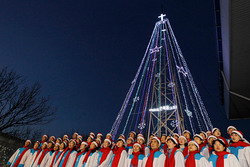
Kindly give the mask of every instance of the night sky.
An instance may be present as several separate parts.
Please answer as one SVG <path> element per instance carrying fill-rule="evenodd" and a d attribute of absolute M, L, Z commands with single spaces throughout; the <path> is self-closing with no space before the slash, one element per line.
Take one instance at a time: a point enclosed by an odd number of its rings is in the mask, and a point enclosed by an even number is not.
<path fill-rule="evenodd" d="M 180 46 L 214 125 L 224 130 L 229 125 L 234 125 L 250 136 L 250 130 L 245 126 L 250 124 L 250 120 L 228 121 L 219 100 L 218 71 L 218 65 L 216 49 L 215 19 L 213 1 L 209 0 L 194 0 L 190 1 L 182 0 L 170 0 L 166 1 L 154 0 L 118 1 L 114 0 L 84 1 L 76 0 L 72 1 L 66 0 L 45 0 L 41 1 L 27 0 L 20 1 L 16 0 L 2 0 L 0 6 L 0 68 L 8 66 L 26 79 L 28 83 L 40 82 L 42 86 L 42 94 L 50 97 L 50 103 L 58 109 L 55 120 L 46 126 L 39 127 L 50 135 L 61 135 L 75 130 L 84 133 L 89 133 L 90 131 L 106 133 L 110 130 L 141 61 L 158 16 L 163 12 L 167 14 Z"/>

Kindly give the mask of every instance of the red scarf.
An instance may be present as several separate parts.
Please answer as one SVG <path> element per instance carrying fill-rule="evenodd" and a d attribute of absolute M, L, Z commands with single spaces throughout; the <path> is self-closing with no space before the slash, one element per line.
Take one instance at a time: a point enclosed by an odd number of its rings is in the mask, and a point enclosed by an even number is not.
<path fill-rule="evenodd" d="M 86 163 L 90 154 L 91 153 L 96 150 L 94 149 L 92 150 L 91 148 L 86 154 L 82 163 L 82 164 Z"/>
<path fill-rule="evenodd" d="M 208 147 L 210 155 L 212 153 L 213 149 L 213 147 Z"/>
<path fill-rule="evenodd" d="M 188 150 L 188 146 L 186 146 L 183 151 L 183 156 L 186 157 L 188 155 L 189 151 Z"/>
<path fill-rule="evenodd" d="M 163 149 L 163 150 L 166 155 L 167 151 L 167 147 L 168 148 L 167 144 L 164 144 Z"/>
<path fill-rule="evenodd" d="M 132 153 L 133 157 L 133 159 L 131 161 L 131 166 L 133 167 L 137 167 L 138 165 L 138 157 L 141 153 L 142 154 L 139 150 L 138 152 L 134 152 Z"/>
<path fill-rule="evenodd" d="M 195 154 L 199 153 L 199 151 L 190 151 L 187 159 L 186 160 L 185 166 L 188 167 L 196 167 L 195 160 Z"/>
<path fill-rule="evenodd" d="M 58 160 L 60 164 L 61 161 L 62 159 L 63 158 L 65 153 L 66 153 L 69 148 L 68 147 L 66 148 L 61 152 L 60 153 L 60 154 L 57 160 L 56 159 L 56 163 Z M 62 154 L 62 155 L 61 156 L 61 154 Z"/>
<path fill-rule="evenodd" d="M 74 167 L 78 157 L 82 154 L 86 152 L 86 150 L 85 150 L 83 151 L 82 151 L 78 153 L 77 154 L 74 161 L 73 166 Z"/>
<path fill-rule="evenodd" d="M 53 167 L 54 162 L 56 157 L 59 152 L 60 151 L 56 151 L 52 160 L 50 167 Z"/>
<path fill-rule="evenodd" d="M 154 149 L 156 150 L 150 150 L 150 153 L 147 159 L 146 166 L 144 167 L 153 167 L 154 155 L 155 152 L 159 151 L 159 149 Z"/>
<path fill-rule="evenodd" d="M 216 161 L 216 166 L 220 167 L 224 167 L 224 155 L 231 154 L 225 151 L 217 152 L 216 150 L 215 153 L 218 157 Z"/>
<path fill-rule="evenodd" d="M 17 160 L 16 160 L 14 165 L 13 166 L 13 167 L 17 167 L 19 164 L 23 156 L 26 152 L 27 151 L 29 150 L 29 147 L 23 146 L 23 148 L 25 148 L 19 156 Z"/>
<path fill-rule="evenodd" d="M 74 149 L 75 148 L 70 148 L 72 149 L 68 149 L 68 152 L 63 162 L 62 167 L 66 167 L 67 162 L 71 153 Z"/>
<path fill-rule="evenodd" d="M 133 143 L 129 144 L 127 144 L 127 147 L 129 147 L 133 146 Z"/>
<path fill-rule="evenodd" d="M 38 165 L 40 165 L 47 152 L 49 152 L 49 149 L 44 149 L 42 152 L 42 154 L 39 159 L 38 161 Z"/>
<path fill-rule="evenodd" d="M 204 146 L 205 148 L 206 144 L 202 143 L 200 144 L 199 145 L 199 151 L 201 152 L 203 148 Z"/>
<path fill-rule="evenodd" d="M 166 155 L 165 166 L 166 167 L 175 167 L 175 160 L 174 156 L 177 149 L 178 148 L 174 147 L 169 158 L 168 154 Z"/>
<path fill-rule="evenodd" d="M 238 141 L 238 142 L 230 144 L 231 147 L 245 147 L 250 146 L 250 144 L 247 143 L 242 141 Z"/>
<path fill-rule="evenodd" d="M 37 158 L 42 150 L 38 150 L 35 158 L 34 161 L 35 162 Z"/>
<path fill-rule="evenodd" d="M 105 161 L 109 153 L 110 153 L 111 149 L 110 147 L 106 147 L 108 148 L 104 148 L 100 149 L 100 152 L 102 152 L 102 156 L 100 160 L 100 164 L 98 165 L 101 165 L 103 161 Z"/>
<path fill-rule="evenodd" d="M 118 166 L 122 151 L 126 149 L 123 147 L 121 147 L 119 148 L 115 151 L 114 152 L 115 155 L 112 163 L 112 167 L 117 167 Z"/>
<path fill-rule="evenodd" d="M 144 156 L 145 153 L 145 146 L 146 148 L 145 144 L 142 144 L 141 146 L 141 150 L 143 151 L 141 151 Z"/>

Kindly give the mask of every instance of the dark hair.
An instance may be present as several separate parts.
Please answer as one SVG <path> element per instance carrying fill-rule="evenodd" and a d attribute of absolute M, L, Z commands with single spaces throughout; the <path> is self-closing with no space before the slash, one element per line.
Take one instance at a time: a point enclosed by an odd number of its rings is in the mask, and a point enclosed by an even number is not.
<path fill-rule="evenodd" d="M 227 148 L 226 145 L 223 141 L 222 139 L 217 139 L 212 142 L 212 146 L 213 150 L 215 150 L 214 147 L 216 141 L 217 141 L 224 146 L 224 150 L 223 150 L 224 152 Z"/>
<path fill-rule="evenodd" d="M 122 139 L 118 139 L 117 142 L 122 141 L 123 142 L 123 146 L 125 146 L 125 144 L 123 140 Z"/>
<path fill-rule="evenodd" d="M 171 138 L 170 138 L 166 141 L 168 142 L 170 140 L 175 144 L 177 145 L 174 147 L 179 148 L 179 144 L 178 143 L 176 144 L 174 140 Z"/>

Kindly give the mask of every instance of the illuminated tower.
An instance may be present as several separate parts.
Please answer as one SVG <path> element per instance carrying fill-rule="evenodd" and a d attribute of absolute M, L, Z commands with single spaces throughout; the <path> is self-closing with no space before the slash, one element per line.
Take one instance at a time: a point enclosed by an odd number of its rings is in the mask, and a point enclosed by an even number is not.
<path fill-rule="evenodd" d="M 115 136 L 118 132 L 125 134 L 133 130 L 140 133 L 143 133 L 149 137 L 150 134 L 156 134 L 159 136 L 163 134 L 171 135 L 171 134 L 176 133 L 181 134 L 185 129 L 189 129 L 194 134 L 200 131 L 206 131 L 212 129 L 213 127 L 205 107 L 193 79 L 174 34 L 169 21 L 163 13 L 159 17 L 160 21 L 156 23 L 151 37 L 145 53 L 141 63 L 124 101 L 124 102 L 111 129 L 111 133 Z"/>

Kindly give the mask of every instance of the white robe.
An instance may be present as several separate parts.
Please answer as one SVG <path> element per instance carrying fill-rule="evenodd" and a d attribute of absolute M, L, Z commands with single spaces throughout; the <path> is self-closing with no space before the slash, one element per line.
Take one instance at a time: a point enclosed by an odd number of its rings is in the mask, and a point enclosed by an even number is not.
<path fill-rule="evenodd" d="M 74 163 L 75 158 L 77 153 L 76 151 L 72 151 L 69 156 L 68 160 L 66 164 L 66 167 L 72 167 Z M 59 158 L 58 160 L 54 166 L 57 167 L 57 166 L 60 167 L 62 166 L 67 155 L 69 151 L 70 150 L 66 151 L 66 152 L 64 155 L 63 152 L 60 156 L 60 160 Z"/>
<path fill-rule="evenodd" d="M 57 151 L 53 152 L 51 156 L 49 158 L 46 164 L 47 166 L 48 167 L 50 166 L 55 156 L 56 152 Z M 54 162 L 55 164 L 55 159 Z M 59 155 L 59 152 L 58 153 Z"/>
<path fill-rule="evenodd" d="M 151 167 L 164 167 L 165 162 L 166 158 L 166 157 L 162 152 L 158 151 L 154 153 L 154 155 L 153 166 Z M 150 156 L 150 154 L 149 152 L 148 156 L 147 155 L 144 159 L 144 164 L 146 165 L 149 154 Z"/>
<path fill-rule="evenodd" d="M 121 153 L 118 165 L 117 167 L 124 167 L 127 157 L 128 156 L 126 150 L 123 150 Z M 115 155 L 114 153 L 113 155 L 112 160 L 112 162 Z"/>
<path fill-rule="evenodd" d="M 75 167 L 82 167 L 83 165 L 83 163 L 82 163 L 85 157 L 86 153 L 86 152 L 82 154 L 77 157 L 76 162 L 74 166 Z"/>
<path fill-rule="evenodd" d="M 195 154 L 194 158 L 195 156 L 195 161 L 196 167 L 213 167 L 211 165 L 205 157 L 200 154 L 196 153 L 198 154 Z M 187 157 L 188 159 L 188 154 L 185 158 L 185 164 L 186 162 Z"/>
<path fill-rule="evenodd" d="M 113 151 L 111 150 L 104 161 L 103 161 L 101 165 L 100 162 L 102 156 L 102 152 L 98 152 L 98 167 L 107 167 L 111 165 L 112 161 L 111 162 L 113 155 Z"/>
<path fill-rule="evenodd" d="M 11 166 L 9 167 L 12 167 L 15 163 L 19 157 L 25 149 L 26 148 L 21 148 L 17 149 L 15 153 L 9 158 L 11 159 L 9 159 L 7 164 Z M 26 151 L 23 156 L 20 162 L 19 163 L 20 166 L 24 166 L 24 165 L 28 158 L 31 152 L 30 148 L 29 150 Z"/>
<path fill-rule="evenodd" d="M 228 147 L 229 151 L 237 157 L 241 166 L 242 167 L 250 167 L 250 146 L 246 147 Z"/>
<path fill-rule="evenodd" d="M 40 165 L 40 167 L 49 167 L 50 166 L 50 162 L 49 162 L 53 154 L 53 152 L 51 151 L 47 153 L 46 154 L 43 159 Z"/>
<path fill-rule="evenodd" d="M 39 150 L 34 151 L 36 150 L 32 149 L 31 150 L 30 154 L 29 154 L 27 159 L 24 164 L 24 167 L 30 167 L 32 165 L 34 158 L 36 155 L 38 151 Z"/>
<path fill-rule="evenodd" d="M 45 150 L 41 150 L 43 151 L 40 151 L 39 155 L 38 155 L 36 159 L 35 157 L 37 156 L 32 157 L 34 158 L 33 161 L 32 165 L 30 166 L 35 167 L 39 166 L 38 163 L 39 160 L 42 154 Z M 44 157 L 45 157 L 47 153 L 46 153 Z M 41 164 L 40 163 L 40 165 L 41 165 Z"/>
<path fill-rule="evenodd" d="M 131 155 L 133 151 L 133 147 L 131 146 L 126 148 L 127 150 L 128 155 Z"/>
<path fill-rule="evenodd" d="M 204 146 L 201 151 L 200 154 L 206 158 L 207 159 L 209 159 L 210 155 L 209 151 L 208 146 Z"/>
<path fill-rule="evenodd" d="M 242 167 L 239 162 L 237 158 L 236 159 L 235 155 L 231 154 L 228 154 L 224 156 L 224 167 Z M 216 161 L 218 157 L 218 156 L 213 153 L 212 153 L 208 161 L 209 161 L 209 162 L 212 167 L 217 167 L 216 165 Z"/>
<path fill-rule="evenodd" d="M 174 157 L 175 159 L 175 167 L 185 167 L 185 162 L 183 154 L 181 150 L 177 150 L 175 153 Z"/>
<path fill-rule="evenodd" d="M 144 150 L 144 152 L 145 154 L 143 155 L 148 156 L 150 152 L 150 149 L 147 145 Z"/>
<path fill-rule="evenodd" d="M 81 167 L 97 167 L 98 165 L 98 152 L 97 151 L 93 153 L 90 153 L 89 157 L 88 158 L 86 163 L 83 163 L 85 164 Z"/>
<path fill-rule="evenodd" d="M 56 167 L 58 166 L 61 160 L 64 153 L 64 151 L 62 150 L 60 150 L 55 159 L 54 162 L 53 166 Z"/>
<path fill-rule="evenodd" d="M 136 167 L 143 167 L 145 166 L 144 162 L 145 164 L 145 159 L 144 161 L 145 156 L 142 154 L 141 153 L 138 157 L 138 166 Z M 130 155 L 129 155 L 125 163 L 125 166 L 123 167 L 130 167 L 131 163 L 132 160 L 134 156 L 132 154 Z"/>

